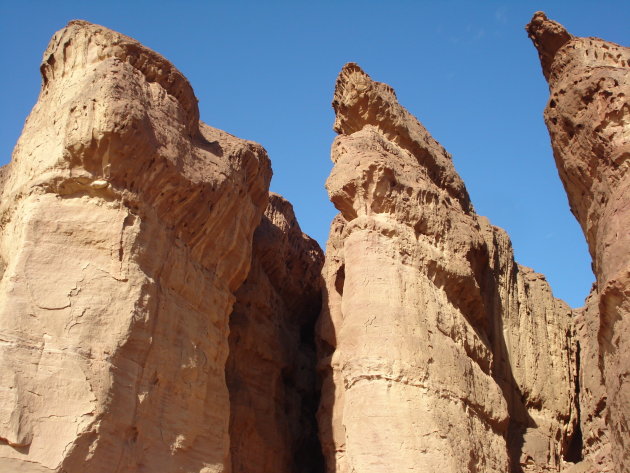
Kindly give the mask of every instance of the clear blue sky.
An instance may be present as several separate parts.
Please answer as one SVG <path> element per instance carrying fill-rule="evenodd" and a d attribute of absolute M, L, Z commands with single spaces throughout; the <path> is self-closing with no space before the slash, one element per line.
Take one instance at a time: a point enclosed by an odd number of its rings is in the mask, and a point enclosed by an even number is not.
<path fill-rule="evenodd" d="M 301 227 L 324 247 L 329 224 L 336 211 L 329 202 L 323 185 L 330 170 L 333 114 L 330 104 L 336 75 L 345 62 L 358 62 L 375 79 L 392 85 L 402 102 L 453 155 L 456 167 L 466 184 L 478 213 L 509 232 L 519 262 L 547 275 L 556 296 L 580 307 L 594 280 L 583 236 L 571 213 L 556 171 L 542 114 L 549 93 L 536 54 L 523 28 L 536 10 L 543 10 L 577 36 L 597 36 L 626 45 L 630 45 L 630 1 L 503 2 L 485 1 L 335 1 L 252 2 L 134 1 L 0 1 L 0 60 L 4 70 L 0 77 L 0 164 L 7 163 L 26 117 L 35 102 L 40 86 L 39 63 L 50 36 L 72 19 L 78 18 L 101 24 L 135 38 L 168 58 L 188 77 L 199 99 L 202 120 L 210 125 L 261 143 L 269 152 L 275 170 L 271 189 L 286 196 L 294 205 Z"/>

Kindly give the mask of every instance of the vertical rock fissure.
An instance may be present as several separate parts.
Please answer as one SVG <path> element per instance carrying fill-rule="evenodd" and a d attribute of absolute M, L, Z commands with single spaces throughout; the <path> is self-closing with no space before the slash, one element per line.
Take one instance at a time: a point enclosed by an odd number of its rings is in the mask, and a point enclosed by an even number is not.
<path fill-rule="evenodd" d="M 317 425 L 317 412 L 321 397 L 321 388 L 316 378 L 317 368 L 317 361 L 315 341 L 315 317 L 311 322 L 303 326 L 300 332 L 301 345 L 307 347 L 309 355 L 303 369 L 312 376 L 309 388 L 300 392 L 303 408 L 299 415 L 304 419 L 303 423 L 309 426 L 310 434 L 298 443 L 293 456 L 293 468 L 289 473 L 297 472 L 304 473 L 325 473 L 325 463 Z M 317 315 L 321 311 L 321 305 L 317 312 Z"/>
<path fill-rule="evenodd" d="M 6 264 L 3 258 L 0 255 L 0 281 L 2 281 L 6 268 Z"/>
<path fill-rule="evenodd" d="M 581 365 L 580 366 L 581 355 L 580 344 L 578 340 L 575 345 L 575 362 L 576 364 L 574 378 L 575 395 L 576 421 L 573 434 L 570 438 L 564 457 L 565 461 L 576 463 L 582 461 L 583 457 L 582 453 L 583 447 L 583 442 L 581 426 L 581 409 L 579 400 L 580 400 L 580 387 Z"/>
<path fill-rule="evenodd" d="M 335 278 L 334 286 L 339 296 L 343 296 L 344 285 L 345 279 L 345 266 L 341 265 L 337 271 Z"/>

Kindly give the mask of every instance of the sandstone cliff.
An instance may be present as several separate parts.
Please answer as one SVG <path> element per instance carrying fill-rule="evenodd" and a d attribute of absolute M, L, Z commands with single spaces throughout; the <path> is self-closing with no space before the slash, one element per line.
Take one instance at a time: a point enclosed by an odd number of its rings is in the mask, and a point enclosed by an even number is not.
<path fill-rule="evenodd" d="M 318 473 L 322 471 L 321 451 L 318 440 L 315 416 L 318 398 L 316 388 L 314 326 L 321 307 L 320 274 L 324 256 L 318 244 L 302 232 L 295 218 L 291 204 L 279 195 L 271 194 L 269 204 L 261 222 L 254 234 L 252 267 L 247 279 L 236 294 L 237 299 L 230 320 L 230 353 L 226 369 L 230 397 L 231 419 L 230 430 L 233 473 L 253 473 L 282 472 Z"/>
<path fill-rule="evenodd" d="M 560 177 L 567 192 L 571 209 L 583 229 L 592 258 L 596 281 L 586 306 L 577 320 L 578 340 L 580 348 L 580 413 L 586 459 L 595 471 L 630 472 L 630 180 L 627 173 L 630 159 L 630 49 L 596 38 L 575 38 L 559 24 L 546 18 L 543 12 L 537 12 L 527 27 L 528 33 L 539 53 L 544 75 L 549 82 L 550 98 L 545 111 L 545 120 L 550 133 L 555 158 Z"/>
<path fill-rule="evenodd" d="M 185 77 L 162 57 L 129 38 L 96 25 L 75 20 L 53 37 L 42 63 L 43 84 L 39 99 L 28 119 L 9 166 L 0 170 L 0 256 L 2 275 L 0 286 L 0 470 L 38 472 L 142 472 L 174 471 L 229 472 L 229 398 L 224 369 L 228 351 L 228 319 L 237 291 L 250 267 L 252 235 L 267 204 L 271 165 L 262 147 L 200 123 L 195 95 Z"/>
<path fill-rule="evenodd" d="M 577 425 L 571 308 L 553 297 L 544 277 L 516 264 L 507 234 L 475 214 L 464 185 L 455 171 L 450 156 L 397 100 L 392 88 L 374 81 L 355 64 L 346 64 L 337 79 L 333 103 L 336 114 L 335 129 L 339 135 L 332 145 L 333 170 L 326 184 L 331 200 L 341 212 L 332 224 L 324 269 L 325 299 L 319 326 L 319 368 L 323 381 L 319 420 L 328 471 L 337 473 L 421 471 L 464 472 L 558 471 L 569 462 Z"/>

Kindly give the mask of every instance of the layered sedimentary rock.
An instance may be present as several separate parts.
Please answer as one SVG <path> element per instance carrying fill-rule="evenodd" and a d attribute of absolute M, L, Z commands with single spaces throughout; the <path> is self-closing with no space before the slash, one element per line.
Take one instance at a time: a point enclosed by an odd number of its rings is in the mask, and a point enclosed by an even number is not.
<path fill-rule="evenodd" d="M 630 155 L 630 49 L 596 38 L 575 38 L 559 24 L 546 18 L 543 12 L 537 12 L 526 29 L 540 55 L 544 76 L 549 81 L 550 98 L 545 111 L 545 120 L 549 130 L 558 171 L 567 193 L 572 211 L 583 229 L 592 258 L 596 282 L 577 324 L 580 348 L 580 409 L 586 459 L 595 471 L 630 472 L 630 181 L 628 174 Z"/>
<path fill-rule="evenodd" d="M 237 290 L 246 277 L 250 265 L 252 236 L 266 206 L 271 172 L 266 152 L 259 146 L 200 123 L 196 97 L 186 79 L 165 59 L 131 39 L 96 25 L 75 21 L 54 36 L 45 54 L 42 66 L 43 84 L 38 102 L 29 117 L 10 164 L 0 171 L 0 470 L 16 472 L 139 472 L 178 471 L 213 472 L 230 471 L 229 430 L 229 396 L 225 378 L 225 362 L 228 355 L 228 320 Z"/>
<path fill-rule="evenodd" d="M 509 237 L 485 219 L 476 215 L 464 185 L 454 169 L 450 156 L 412 115 L 399 104 L 391 87 L 374 81 L 355 64 L 347 64 L 338 76 L 333 103 L 337 136 L 331 149 L 334 167 L 326 185 L 331 199 L 340 212 L 331 227 L 323 273 L 325 282 L 324 306 L 318 324 L 320 371 L 323 382 L 318 418 L 328 471 L 336 473 L 422 471 L 459 472 L 559 471 L 570 462 L 577 432 L 576 377 L 570 307 L 553 297 L 544 277 L 515 263 Z"/>
<path fill-rule="evenodd" d="M 297 222 L 290 203 L 277 194 L 272 194 L 262 221 L 254 233 L 252 266 L 247 279 L 236 294 L 237 299 L 230 320 L 230 353 L 226 369 L 230 399 L 231 419 L 230 430 L 233 473 L 297 473 L 320 473 L 322 469 L 321 450 L 319 446 L 315 416 L 317 405 L 314 334 L 314 326 L 321 307 L 320 274 L 324 256 L 318 244 L 302 232 Z"/>

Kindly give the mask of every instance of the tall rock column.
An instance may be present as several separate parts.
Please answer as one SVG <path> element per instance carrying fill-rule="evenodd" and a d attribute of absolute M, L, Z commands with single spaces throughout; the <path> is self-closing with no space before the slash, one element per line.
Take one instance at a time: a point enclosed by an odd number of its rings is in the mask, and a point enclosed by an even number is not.
<path fill-rule="evenodd" d="M 596 283 L 587 302 L 579 327 L 581 354 L 581 379 L 580 402 L 586 453 L 599 468 L 605 468 L 609 439 L 615 471 L 622 472 L 630 471 L 630 179 L 628 175 L 630 156 L 630 49 L 596 38 L 573 37 L 562 25 L 550 20 L 541 12 L 537 12 L 527 27 L 528 33 L 539 53 L 544 76 L 549 82 L 550 98 L 544 113 L 559 174 L 568 196 L 571 209 L 583 229 L 593 261 Z"/>
<path fill-rule="evenodd" d="M 264 148 L 200 123 L 196 98 L 186 78 L 165 59 L 129 38 L 99 26 L 75 20 L 53 37 L 42 62 L 43 83 L 39 99 L 28 119 L 9 165 L 0 170 L 0 471 L 95 473 L 192 471 L 197 472 L 229 472 L 229 396 L 225 378 L 225 364 L 228 353 L 228 319 L 237 290 L 249 271 L 252 235 L 267 204 L 270 167 Z"/>
<path fill-rule="evenodd" d="M 505 233 L 475 213 L 463 183 L 455 171 L 450 156 L 397 100 L 392 88 L 374 81 L 355 64 L 346 64 L 337 79 L 333 104 L 336 114 L 334 129 L 339 133 L 332 146 L 333 170 L 326 184 L 331 200 L 340 212 L 331 226 L 324 269 L 325 295 L 318 330 L 322 396 L 318 417 L 324 453 L 330 473 L 423 471 L 458 472 L 561 471 L 576 427 L 570 309 L 552 296 L 544 277 L 515 264 L 510 242 Z"/>

